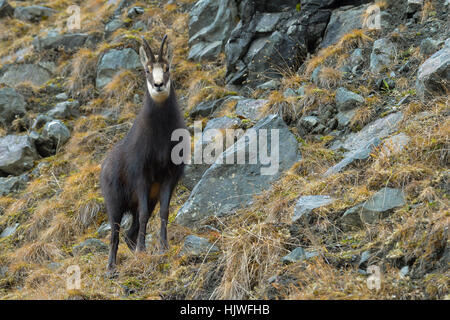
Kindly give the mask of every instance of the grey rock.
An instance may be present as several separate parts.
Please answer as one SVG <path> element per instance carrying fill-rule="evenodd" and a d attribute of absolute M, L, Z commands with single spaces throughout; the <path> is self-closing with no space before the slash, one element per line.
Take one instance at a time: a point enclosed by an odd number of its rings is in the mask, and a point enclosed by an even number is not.
<path fill-rule="evenodd" d="M 283 92 L 283 96 L 286 98 L 293 97 L 297 96 L 296 90 L 295 92 L 292 88 L 289 88 L 287 89 Z"/>
<path fill-rule="evenodd" d="M 373 224 L 379 220 L 387 217 L 393 209 L 405 205 L 405 196 L 402 190 L 390 188 L 387 187 L 380 190 L 371 197 L 370 199 L 363 203 L 347 210 L 342 217 L 342 223 L 347 226 L 352 227 L 359 227 L 364 225 L 364 223 Z"/>
<path fill-rule="evenodd" d="M 45 18 L 47 18 L 57 12 L 56 10 L 47 7 L 35 5 L 31 6 L 25 7 L 16 7 L 14 11 L 14 18 L 24 21 L 31 22 L 38 22 Z"/>
<path fill-rule="evenodd" d="M 354 110 L 349 110 L 341 112 L 339 112 L 336 114 L 336 118 L 338 122 L 338 129 L 342 130 L 347 128 L 350 123 L 356 112 L 356 109 L 352 109 Z"/>
<path fill-rule="evenodd" d="M 189 44 L 191 48 L 189 53 L 188 58 L 197 61 L 207 60 L 217 58 L 229 37 L 232 30 L 236 24 L 237 8 L 234 0 L 229 0 L 217 1 L 211 0 L 199 0 L 194 6 L 190 12 L 189 33 Z"/>
<path fill-rule="evenodd" d="M 221 141 L 226 149 L 226 136 L 224 131 L 222 130 L 239 128 L 238 127 L 242 121 L 237 118 L 232 118 L 225 116 L 218 118 L 214 118 L 208 122 L 204 129 L 200 140 L 195 142 L 194 149 L 197 148 L 202 150 L 202 154 L 206 147 L 214 144 L 216 140 L 222 138 Z M 191 191 L 201 178 L 206 170 L 212 165 L 204 162 L 196 165 L 194 162 L 194 158 L 191 159 L 191 164 L 186 165 L 184 174 L 181 183 Z M 218 130 L 222 131 L 221 136 L 219 133 L 215 134 L 214 131 L 208 131 L 210 130 Z M 221 154 L 216 154 L 214 160 Z M 240 138 L 239 133 L 237 138 Z"/>
<path fill-rule="evenodd" d="M 45 84 L 49 80 L 54 76 L 51 71 L 39 65 L 31 64 L 14 64 L 5 67 L 0 70 L 0 82 L 9 86 L 15 86 L 20 83 L 28 81 L 37 86 L 41 86 Z"/>
<path fill-rule="evenodd" d="M 266 90 L 275 90 L 279 88 L 280 84 L 280 82 L 276 80 L 272 79 L 262 84 L 257 86 L 257 89 Z"/>
<path fill-rule="evenodd" d="M 370 69 L 372 73 L 379 73 L 390 66 L 396 54 L 396 47 L 394 43 L 384 37 L 383 39 L 379 39 L 375 41 L 373 45 L 373 49 L 370 58 Z"/>
<path fill-rule="evenodd" d="M 188 226 L 194 226 L 201 220 L 211 215 L 221 216 L 232 213 L 240 207 L 251 203 L 254 195 L 258 194 L 269 187 L 270 183 L 277 180 L 282 172 L 290 168 L 294 163 L 300 159 L 297 142 L 282 119 L 277 115 L 271 115 L 261 120 L 232 146 L 226 150 L 204 174 L 202 178 L 192 191 L 188 200 L 178 212 L 176 219 L 177 223 Z M 273 151 L 272 155 L 279 155 L 278 167 L 269 169 L 269 165 L 264 165 L 257 159 L 261 156 L 249 151 L 249 139 L 254 133 L 257 137 L 262 129 L 268 129 L 267 149 L 272 150 L 271 129 L 278 129 L 279 143 L 273 145 L 279 147 L 279 152 Z M 234 159 L 233 163 L 235 163 L 238 154 L 245 154 L 246 164 L 228 164 L 226 159 Z M 253 140 L 252 145 L 256 145 L 256 141 Z"/>
<path fill-rule="evenodd" d="M 450 87 L 450 46 L 446 46 L 434 54 L 421 65 L 417 73 L 416 88 L 417 94 L 423 102 L 424 101 L 435 96 L 444 95 L 448 94 Z"/>
<path fill-rule="evenodd" d="M 80 256 L 85 255 L 91 253 L 95 254 L 96 253 L 107 253 L 109 250 L 109 246 L 105 244 L 105 243 L 98 239 L 92 238 L 90 238 L 79 244 L 73 247 L 72 251 L 75 256 Z"/>
<path fill-rule="evenodd" d="M 367 146 L 367 143 L 371 141 L 375 137 L 380 139 L 380 140 L 388 136 L 397 130 L 401 120 L 403 119 L 403 115 L 401 112 L 397 112 L 387 115 L 386 117 L 378 119 L 364 127 L 361 131 L 347 135 L 343 139 L 339 139 L 334 142 L 331 147 L 332 150 L 336 150 L 342 148 L 348 151 L 353 151 L 361 149 L 363 147 Z"/>
<path fill-rule="evenodd" d="M 46 123 L 43 129 L 42 133 L 42 137 L 51 139 L 55 145 L 56 146 L 54 147 L 63 145 L 70 137 L 70 132 L 68 128 L 59 120 L 53 120 L 51 121 Z"/>
<path fill-rule="evenodd" d="M 219 110 L 227 99 L 227 97 L 223 98 L 211 101 L 205 101 L 200 103 L 190 110 L 189 115 L 191 118 L 195 118 L 199 116 L 203 117 L 207 117 L 212 115 L 215 112 Z"/>
<path fill-rule="evenodd" d="M 111 227 L 109 222 L 105 222 L 101 224 L 97 230 L 97 235 L 101 238 L 105 237 L 111 231 Z M 125 214 L 122 218 L 120 226 L 124 231 L 127 231 L 130 227 L 132 222 L 132 218 L 131 214 Z"/>
<path fill-rule="evenodd" d="M 300 119 L 300 125 L 305 128 L 308 132 L 315 128 L 319 123 L 319 121 L 318 117 L 314 116 L 305 116 Z"/>
<path fill-rule="evenodd" d="M 97 69 L 96 87 L 101 88 L 110 82 L 116 73 L 118 73 L 121 69 L 136 70 L 142 67 L 140 61 L 138 54 L 131 48 L 126 48 L 121 50 L 112 49 L 105 53 L 101 59 Z"/>
<path fill-rule="evenodd" d="M 3 18 L 7 16 L 11 17 L 14 13 L 14 8 L 5 0 L 0 0 L 0 18 Z"/>
<path fill-rule="evenodd" d="M 14 89 L 7 87 L 0 89 L 0 124 L 6 127 L 11 124 L 13 120 L 17 117 L 21 117 L 25 115 L 26 109 L 26 103 L 24 97 Z"/>
<path fill-rule="evenodd" d="M 409 142 L 411 140 L 409 136 L 404 133 L 400 133 L 398 134 L 393 136 L 385 140 L 384 140 L 381 152 L 382 152 L 383 155 L 388 156 L 395 154 L 397 154 L 401 152 Z"/>
<path fill-rule="evenodd" d="M 220 251 L 218 247 L 211 243 L 206 239 L 193 235 L 188 235 L 185 239 L 182 250 L 183 253 L 192 256 L 199 256 L 212 255 L 216 254 Z"/>
<path fill-rule="evenodd" d="M 410 270 L 409 271 L 409 266 L 405 266 L 401 268 L 399 272 L 399 275 L 402 277 L 406 277 L 408 274 Z"/>
<path fill-rule="evenodd" d="M 433 54 L 437 51 L 438 51 L 439 46 L 442 42 L 441 41 L 433 40 L 433 39 L 428 37 L 421 41 L 420 46 L 420 53 L 424 55 L 429 55 Z"/>
<path fill-rule="evenodd" d="M 280 21 L 282 19 L 283 13 L 279 12 L 274 13 L 272 12 L 267 12 L 269 13 L 265 13 L 257 14 L 256 18 L 258 19 L 255 29 L 256 32 L 263 33 L 273 32 Z"/>
<path fill-rule="evenodd" d="M 32 130 L 38 130 L 43 127 L 46 123 L 51 121 L 54 120 L 50 117 L 46 115 L 42 115 L 42 114 L 37 116 L 32 125 Z"/>
<path fill-rule="evenodd" d="M 126 26 L 125 22 L 123 22 L 120 18 L 116 18 L 112 20 L 105 25 L 105 32 L 109 34 L 110 34 L 117 30 Z"/>
<path fill-rule="evenodd" d="M 232 32 L 228 41 L 225 46 L 225 50 L 227 67 L 226 82 L 233 85 L 241 85 L 245 83 L 252 87 L 256 87 L 264 82 L 268 78 L 274 79 L 283 77 L 281 70 L 296 69 L 306 57 L 306 46 L 305 35 L 309 32 L 316 33 L 312 30 L 306 30 L 306 24 L 301 24 L 300 18 L 302 14 L 293 9 L 286 12 L 268 13 L 257 9 L 260 4 L 246 1 L 242 8 L 245 13 Z M 316 21 L 315 26 L 322 24 Z M 328 17 L 323 17 L 325 22 Z M 262 6 L 261 10 L 266 10 Z"/>
<path fill-rule="evenodd" d="M 318 66 L 320 67 L 316 67 L 313 71 L 311 75 L 311 80 L 314 84 L 319 85 L 319 76 L 321 72 L 322 68 L 322 67 Z"/>
<path fill-rule="evenodd" d="M 0 238 L 3 238 L 8 237 L 14 234 L 18 227 L 19 227 L 19 223 L 16 223 L 13 225 L 5 228 L 0 235 Z"/>
<path fill-rule="evenodd" d="M 365 60 L 364 58 L 362 49 L 358 48 L 354 50 L 349 59 L 350 62 L 352 66 L 359 66 L 363 64 Z"/>
<path fill-rule="evenodd" d="M 319 255 L 318 253 L 314 251 L 310 252 L 305 250 L 301 247 L 297 247 L 287 255 L 282 258 L 282 262 L 287 264 L 290 263 L 300 262 L 301 261 L 310 259 Z"/>
<path fill-rule="evenodd" d="M 295 41 L 289 36 L 278 31 L 276 31 L 269 36 L 257 39 L 253 41 L 248 50 L 246 57 L 248 61 L 248 79 L 252 85 L 257 85 L 261 83 L 262 75 L 272 78 L 280 77 L 280 73 L 276 68 L 283 68 L 285 69 L 289 67 L 295 68 L 302 59 L 302 57 L 306 55 L 306 51 L 304 47 Z"/>
<path fill-rule="evenodd" d="M 216 58 L 219 55 L 222 50 L 222 42 L 220 41 L 216 41 L 212 42 L 201 42 L 194 44 L 191 48 L 189 52 L 188 59 L 201 62 L 203 60 L 208 60 Z"/>
<path fill-rule="evenodd" d="M 328 176 L 340 172 L 348 166 L 358 160 L 364 160 L 368 158 L 372 152 L 374 148 L 381 144 L 381 140 L 377 137 L 372 137 L 369 141 L 365 141 L 365 145 L 360 146 L 359 148 L 351 151 L 345 154 L 344 158 L 338 163 L 326 171 L 325 176 Z"/>
<path fill-rule="evenodd" d="M 61 102 L 57 104 L 56 104 L 54 108 L 53 108 L 47 112 L 47 116 L 51 117 L 52 118 L 65 119 L 69 119 L 80 116 L 79 109 L 79 102 L 76 100 L 70 100 L 68 101 Z"/>
<path fill-rule="evenodd" d="M 314 196 L 303 196 L 299 198 L 297 202 L 294 210 L 294 214 L 292 218 L 292 222 L 294 222 L 301 218 L 305 216 L 305 217 L 309 215 L 314 209 L 330 204 L 335 200 L 329 196 L 325 195 L 316 195 Z"/>
<path fill-rule="evenodd" d="M 240 117 L 254 121 L 261 119 L 261 113 L 265 105 L 268 101 L 269 100 L 259 99 L 241 99 L 243 100 L 239 100 L 236 106 L 236 114 Z"/>
<path fill-rule="evenodd" d="M 406 12 L 408 16 L 412 16 L 415 13 L 422 10 L 423 6 L 423 0 L 408 0 L 407 3 L 407 5 Z"/>
<path fill-rule="evenodd" d="M 29 176 L 25 174 L 21 174 L 23 175 L 17 177 L 13 176 L 7 177 L 8 178 L 0 177 L 0 196 L 4 196 L 24 188 L 29 180 Z"/>
<path fill-rule="evenodd" d="M 355 108 L 359 106 L 365 102 L 365 99 L 361 96 L 342 87 L 341 87 L 337 89 L 335 99 L 336 97 L 336 104 L 339 111 L 347 111 Z"/>
<path fill-rule="evenodd" d="M 329 22 L 322 42 L 320 46 L 321 48 L 325 48 L 329 46 L 337 43 L 341 38 L 343 36 L 356 29 L 362 29 L 364 21 L 364 16 L 366 12 L 369 7 L 368 5 L 363 5 L 358 7 L 344 7 L 333 11 Z"/>
<path fill-rule="evenodd" d="M 56 100 L 60 101 L 64 101 L 68 99 L 68 94 L 66 92 L 62 92 L 62 93 L 56 95 L 55 98 Z"/>
<path fill-rule="evenodd" d="M 144 12 L 144 8 L 137 6 L 129 9 L 127 13 L 128 18 L 134 19 L 135 18 L 138 16 L 143 14 Z"/>
<path fill-rule="evenodd" d="M 45 49 L 57 49 L 61 47 L 66 51 L 73 51 L 78 48 L 84 45 L 89 36 L 88 34 L 82 33 L 70 33 L 62 34 L 56 31 L 52 31 L 54 32 L 49 32 L 46 36 L 40 37 L 36 37 L 33 41 L 33 46 L 37 51 L 41 51 Z"/>
<path fill-rule="evenodd" d="M 148 29 L 148 24 L 145 22 L 141 20 L 134 22 L 131 29 L 133 30 L 142 31 L 147 31 Z"/>
<path fill-rule="evenodd" d="M 40 159 L 34 144 L 31 138 L 25 135 L 20 136 L 18 135 L 8 135 L 0 139 L 0 174 L 5 174 L 18 175 L 32 168 L 35 160 Z"/>
<path fill-rule="evenodd" d="M 359 267 L 365 263 L 370 259 L 371 255 L 370 251 L 366 250 L 368 251 L 364 251 L 361 256 L 360 261 L 358 263 L 358 267 Z"/>

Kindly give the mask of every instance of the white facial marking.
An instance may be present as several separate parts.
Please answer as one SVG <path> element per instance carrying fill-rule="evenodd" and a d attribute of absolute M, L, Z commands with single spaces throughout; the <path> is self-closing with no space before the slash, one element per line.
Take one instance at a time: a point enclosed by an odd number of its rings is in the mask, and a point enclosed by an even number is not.
<path fill-rule="evenodd" d="M 160 67 L 155 67 L 153 70 L 152 74 L 153 74 L 154 83 L 157 84 L 163 83 L 163 69 Z"/>

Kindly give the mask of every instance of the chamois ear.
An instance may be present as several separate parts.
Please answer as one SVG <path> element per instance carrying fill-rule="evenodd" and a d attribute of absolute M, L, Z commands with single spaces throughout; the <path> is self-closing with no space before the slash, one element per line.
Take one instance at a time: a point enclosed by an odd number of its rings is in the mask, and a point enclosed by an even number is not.
<path fill-rule="evenodd" d="M 139 50 L 139 54 L 140 60 L 142 64 L 144 67 L 144 69 L 148 69 L 148 63 L 149 59 L 148 59 L 147 55 L 143 46 L 140 46 Z"/>

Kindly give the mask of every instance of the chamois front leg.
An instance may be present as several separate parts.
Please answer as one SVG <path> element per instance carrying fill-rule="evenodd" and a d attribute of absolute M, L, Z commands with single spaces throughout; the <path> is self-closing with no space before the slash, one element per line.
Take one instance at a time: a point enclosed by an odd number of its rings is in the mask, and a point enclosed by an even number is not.
<path fill-rule="evenodd" d="M 144 252 L 146 248 L 145 246 L 146 228 L 149 219 L 151 214 L 149 210 L 148 204 L 149 192 L 149 188 L 145 187 L 142 183 L 138 188 L 138 200 L 139 204 L 138 208 L 139 222 L 139 230 L 137 240 L 137 252 Z"/>
<path fill-rule="evenodd" d="M 160 194 L 160 217 L 161 221 L 160 234 L 160 248 L 162 252 L 167 251 L 169 247 L 167 236 L 167 227 L 169 212 L 169 206 L 172 193 L 175 185 L 172 179 L 164 182 L 161 187 Z"/>

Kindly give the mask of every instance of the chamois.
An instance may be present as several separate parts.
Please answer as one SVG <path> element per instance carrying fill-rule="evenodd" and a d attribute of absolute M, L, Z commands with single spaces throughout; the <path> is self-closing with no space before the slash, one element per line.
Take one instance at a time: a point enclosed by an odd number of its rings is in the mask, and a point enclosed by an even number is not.
<path fill-rule="evenodd" d="M 169 205 L 173 190 L 183 173 L 184 164 L 174 164 L 171 158 L 171 151 L 175 144 L 171 139 L 172 132 L 177 129 L 186 129 L 185 123 L 179 109 L 175 92 L 170 76 L 171 58 L 168 53 L 163 56 L 164 46 L 167 36 L 166 34 L 162 41 L 158 56 L 155 57 L 147 41 L 143 38 L 143 45 L 139 50 L 140 59 L 145 71 L 146 77 L 145 95 L 142 108 L 136 118 L 132 127 L 126 136 L 114 146 L 102 165 L 100 180 L 101 189 L 105 200 L 108 217 L 111 228 L 110 248 L 107 268 L 108 272 L 114 274 L 116 265 L 116 257 L 119 241 L 120 222 L 125 212 L 129 212 L 132 216 L 132 224 L 125 236 L 125 242 L 131 250 L 145 251 L 145 240 L 147 223 L 158 201 L 160 205 L 160 217 L 161 221 L 160 236 L 161 250 L 168 250 L 167 228 Z"/>

